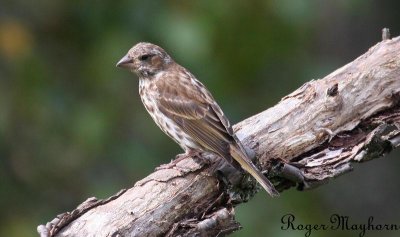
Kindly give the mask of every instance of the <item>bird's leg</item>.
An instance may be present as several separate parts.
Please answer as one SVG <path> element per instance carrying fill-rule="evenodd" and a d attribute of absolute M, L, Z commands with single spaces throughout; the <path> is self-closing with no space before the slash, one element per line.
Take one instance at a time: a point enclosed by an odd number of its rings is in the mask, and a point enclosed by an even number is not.
<path fill-rule="evenodd" d="M 176 156 L 174 161 L 178 162 L 188 157 L 199 157 L 201 152 L 198 150 L 192 149 L 188 149 L 184 151 L 186 152 L 181 154 L 176 155 Z"/>
<path fill-rule="evenodd" d="M 189 149 L 185 150 L 185 153 L 179 154 L 175 156 L 175 159 L 171 160 L 171 162 L 170 163 L 161 165 L 155 169 L 156 171 L 159 170 L 164 169 L 168 169 L 172 168 L 181 161 L 187 158 L 192 157 L 200 157 L 200 151 L 192 149 Z"/>

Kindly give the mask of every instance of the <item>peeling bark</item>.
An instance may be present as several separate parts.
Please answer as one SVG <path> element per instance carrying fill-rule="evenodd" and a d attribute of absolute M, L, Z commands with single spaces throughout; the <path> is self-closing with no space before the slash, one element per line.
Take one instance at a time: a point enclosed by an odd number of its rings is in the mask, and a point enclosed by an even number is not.
<path fill-rule="evenodd" d="M 400 37 L 380 42 L 363 55 L 322 79 L 310 81 L 297 90 L 285 97 L 276 105 L 235 125 L 234 129 L 245 146 L 252 149 L 262 170 L 268 171 L 268 175 L 280 191 L 296 186 L 300 189 L 309 189 L 325 183 L 335 177 L 351 171 L 353 162 L 363 162 L 385 155 L 400 144 Z M 130 188 L 106 200 L 89 199 L 74 211 L 62 214 L 46 225 L 38 226 L 38 232 L 43 236 L 219 236 L 229 234 L 241 227 L 234 219 L 234 206 L 251 198 L 258 190 L 257 186 L 249 176 L 240 174 L 227 165 L 220 159 L 210 154 L 202 154 L 201 157 L 188 157 L 182 160 L 160 168 Z"/>

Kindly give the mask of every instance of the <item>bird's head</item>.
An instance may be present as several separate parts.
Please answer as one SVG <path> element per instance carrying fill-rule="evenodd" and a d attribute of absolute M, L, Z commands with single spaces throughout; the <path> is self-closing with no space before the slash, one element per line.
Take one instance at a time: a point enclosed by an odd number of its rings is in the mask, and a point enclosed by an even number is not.
<path fill-rule="evenodd" d="M 165 69 L 168 65 L 172 63 L 173 61 L 169 55 L 160 47 L 156 45 L 149 43 L 145 43 L 141 42 L 132 47 L 124 57 L 117 63 L 116 67 L 126 68 L 138 75 L 140 78 L 153 76 L 159 72 Z"/>

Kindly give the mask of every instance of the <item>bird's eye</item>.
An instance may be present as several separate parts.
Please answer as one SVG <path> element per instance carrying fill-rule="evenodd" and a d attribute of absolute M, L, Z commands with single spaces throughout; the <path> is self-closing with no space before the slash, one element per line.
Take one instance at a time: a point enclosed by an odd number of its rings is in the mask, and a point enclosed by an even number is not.
<path fill-rule="evenodd" d="M 145 61 L 149 59 L 152 55 L 148 54 L 144 54 L 146 55 L 141 55 L 139 58 L 140 61 Z"/>

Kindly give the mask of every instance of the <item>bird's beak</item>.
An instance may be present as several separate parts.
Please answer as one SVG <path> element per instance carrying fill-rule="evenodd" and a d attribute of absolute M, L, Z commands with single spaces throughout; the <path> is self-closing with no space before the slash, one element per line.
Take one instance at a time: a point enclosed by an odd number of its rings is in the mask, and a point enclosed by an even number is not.
<path fill-rule="evenodd" d="M 131 67 L 133 64 L 133 59 L 132 59 L 127 55 L 125 55 L 116 65 L 116 67 L 127 68 Z"/>

